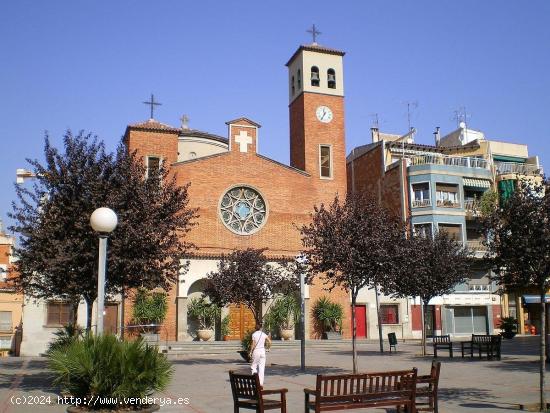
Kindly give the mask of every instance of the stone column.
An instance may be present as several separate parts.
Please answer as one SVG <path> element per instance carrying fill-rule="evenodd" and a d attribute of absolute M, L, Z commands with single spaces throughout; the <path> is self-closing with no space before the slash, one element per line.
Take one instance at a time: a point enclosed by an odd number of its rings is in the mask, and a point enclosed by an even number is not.
<path fill-rule="evenodd" d="M 188 301 L 187 297 L 176 297 L 177 315 L 176 313 L 177 321 L 177 341 L 188 341 L 189 337 L 187 330 L 187 305 Z"/>

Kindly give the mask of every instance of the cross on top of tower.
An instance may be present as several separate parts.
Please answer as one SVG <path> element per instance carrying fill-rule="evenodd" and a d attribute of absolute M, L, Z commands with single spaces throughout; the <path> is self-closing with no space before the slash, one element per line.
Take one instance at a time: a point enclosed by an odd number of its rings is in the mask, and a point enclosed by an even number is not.
<path fill-rule="evenodd" d="M 307 30 L 308 33 L 311 33 L 313 41 L 313 44 L 317 44 L 316 40 L 317 36 L 318 35 L 322 34 L 321 32 L 316 30 L 316 28 L 315 24 L 313 24 L 311 29 Z"/>
<path fill-rule="evenodd" d="M 189 117 L 185 114 L 184 114 L 180 117 L 181 125 L 181 129 L 189 129 Z"/>
<path fill-rule="evenodd" d="M 150 101 L 145 101 L 141 103 L 145 104 L 150 105 L 150 119 L 153 119 L 154 117 L 154 106 L 159 106 L 163 104 L 158 102 L 157 103 L 154 99 L 154 95 L 152 93 Z"/>

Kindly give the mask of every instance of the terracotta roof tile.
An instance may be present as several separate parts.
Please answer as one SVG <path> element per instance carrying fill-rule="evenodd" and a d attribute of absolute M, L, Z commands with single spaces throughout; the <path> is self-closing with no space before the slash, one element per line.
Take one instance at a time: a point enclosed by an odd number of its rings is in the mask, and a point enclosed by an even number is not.
<path fill-rule="evenodd" d="M 340 56 L 344 56 L 345 52 L 335 49 L 325 47 L 320 45 L 316 43 L 311 43 L 313 44 L 299 46 L 299 47 L 286 64 L 287 67 L 294 58 L 295 58 L 298 53 L 304 50 L 307 51 L 321 52 L 322 53 L 331 54 Z"/>
<path fill-rule="evenodd" d="M 129 125 L 128 124 L 128 128 L 141 130 L 158 131 L 168 131 L 179 132 L 180 130 L 179 128 L 175 128 L 169 125 L 159 122 L 154 119 L 150 119 L 146 121 Z"/>

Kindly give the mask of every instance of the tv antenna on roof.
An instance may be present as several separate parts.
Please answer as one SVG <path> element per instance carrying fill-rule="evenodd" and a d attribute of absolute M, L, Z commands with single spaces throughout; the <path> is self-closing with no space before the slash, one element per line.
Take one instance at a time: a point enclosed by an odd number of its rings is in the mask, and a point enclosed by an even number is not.
<path fill-rule="evenodd" d="M 377 113 L 373 113 L 368 116 L 371 117 L 372 121 L 372 127 L 379 128 L 380 119 L 379 118 L 379 114 Z"/>
<path fill-rule="evenodd" d="M 452 119 L 456 121 L 457 125 L 457 127 L 460 127 L 461 123 L 464 123 L 465 127 L 468 123 L 468 119 L 471 118 L 471 114 L 468 113 L 465 106 L 461 106 L 459 107 L 453 111 L 454 115 Z"/>
<path fill-rule="evenodd" d="M 407 106 L 407 115 L 408 127 L 408 131 L 412 130 L 411 129 L 411 120 L 412 112 L 416 109 L 418 108 L 418 101 L 414 100 L 415 101 L 402 101 L 404 102 L 401 102 Z"/>

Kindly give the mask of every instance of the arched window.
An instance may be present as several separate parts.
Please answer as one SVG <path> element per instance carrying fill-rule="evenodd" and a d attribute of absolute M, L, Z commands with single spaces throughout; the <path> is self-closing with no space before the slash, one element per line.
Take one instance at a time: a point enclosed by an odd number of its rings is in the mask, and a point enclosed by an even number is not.
<path fill-rule="evenodd" d="M 302 86 L 301 71 L 302 70 L 298 69 L 297 74 L 297 86 L 298 90 L 301 90 Z"/>
<path fill-rule="evenodd" d="M 295 93 L 295 80 L 294 76 L 292 76 L 291 81 L 291 90 L 293 96 Z"/>
<path fill-rule="evenodd" d="M 319 70 L 320 69 L 316 66 L 312 66 L 311 69 L 311 86 L 315 86 L 318 87 L 320 83 Z"/>
<path fill-rule="evenodd" d="M 336 89 L 336 81 L 335 70 L 331 68 L 327 70 L 328 88 Z"/>

